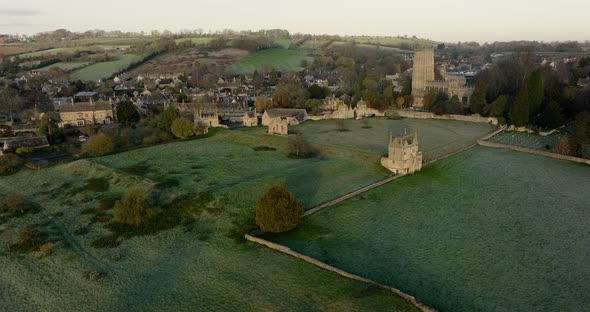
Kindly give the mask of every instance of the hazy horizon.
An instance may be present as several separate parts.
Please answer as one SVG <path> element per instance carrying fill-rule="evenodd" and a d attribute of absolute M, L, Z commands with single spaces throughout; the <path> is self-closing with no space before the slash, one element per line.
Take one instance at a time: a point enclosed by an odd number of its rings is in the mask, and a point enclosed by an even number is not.
<path fill-rule="evenodd" d="M 44 0 L 2 0 L 3 4 L 0 10 L 0 33 L 13 34 L 31 34 L 63 28 L 73 31 L 84 31 L 92 29 L 115 30 L 134 32 L 157 30 L 169 30 L 175 32 L 185 29 L 202 29 L 205 33 L 228 29 L 238 30 L 286 29 L 293 33 L 382 36 L 413 36 L 446 42 L 469 41 L 484 42 L 526 40 L 545 41 L 590 40 L 590 25 L 587 14 L 590 10 L 590 1 L 572 0 L 562 1 L 558 8 L 543 1 L 518 1 L 498 0 L 485 5 L 466 0 L 403 2 L 396 1 L 368 0 L 360 5 L 329 0 L 323 2 L 307 0 L 285 3 L 266 0 L 253 0 L 249 2 L 240 2 L 203 0 L 186 3 L 181 0 L 172 0 L 154 5 L 132 0 L 125 1 L 103 0 L 99 6 L 87 0 L 51 2 Z"/>

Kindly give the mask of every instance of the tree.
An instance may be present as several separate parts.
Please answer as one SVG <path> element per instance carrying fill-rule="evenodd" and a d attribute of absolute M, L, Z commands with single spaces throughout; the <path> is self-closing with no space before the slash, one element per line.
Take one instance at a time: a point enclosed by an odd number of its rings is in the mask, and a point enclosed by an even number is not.
<path fill-rule="evenodd" d="M 397 107 L 399 108 L 403 108 L 406 102 L 404 97 L 398 97 L 395 102 L 396 102 Z"/>
<path fill-rule="evenodd" d="M 411 95 L 412 91 L 412 80 L 411 76 L 408 76 L 404 82 L 402 86 L 402 94 L 403 96 L 407 96 Z"/>
<path fill-rule="evenodd" d="M 511 122 L 516 126 L 520 127 L 528 125 L 530 108 L 529 107 L 529 100 L 528 89 L 526 86 L 521 88 L 517 95 L 511 108 L 510 115 Z"/>
<path fill-rule="evenodd" d="M 256 210 L 256 223 L 262 231 L 274 233 L 280 233 L 294 229 L 300 222 L 303 211 L 301 201 L 297 199 L 294 195 L 282 187 L 278 186 L 272 186 L 267 192 L 258 202 Z"/>
<path fill-rule="evenodd" d="M 171 132 L 177 137 L 181 139 L 185 139 L 187 138 L 195 135 L 195 126 L 192 122 L 185 118 L 176 118 L 178 119 L 174 120 L 171 126 Z"/>
<path fill-rule="evenodd" d="M 311 147 L 307 141 L 300 134 L 295 136 L 290 136 L 288 142 L 288 150 L 289 154 L 294 156 L 298 158 L 308 158 L 313 156 L 313 151 Z"/>
<path fill-rule="evenodd" d="M 123 199 L 116 202 L 113 209 L 114 221 L 118 223 L 136 226 L 142 224 L 158 214 L 161 210 L 158 208 L 154 208 L 150 207 L 145 198 L 143 192 L 137 191 L 130 191 Z"/>
<path fill-rule="evenodd" d="M 478 114 L 482 115 L 483 113 L 486 102 L 486 90 L 485 86 L 476 86 L 475 90 L 470 98 L 470 109 L 473 114 Z"/>
<path fill-rule="evenodd" d="M 59 123 L 61 122 L 61 118 L 59 114 L 55 112 L 49 112 L 44 114 L 38 126 L 37 131 L 39 135 L 43 135 L 48 137 L 50 143 L 54 143 L 55 138 L 59 133 Z"/>
<path fill-rule="evenodd" d="M 171 105 L 169 105 L 164 112 L 160 114 L 158 122 L 158 128 L 164 131 L 170 132 L 171 130 L 171 126 L 174 121 L 175 120 L 180 117 L 180 113 L 177 108 Z"/>
<path fill-rule="evenodd" d="M 310 99 L 305 102 L 305 108 L 309 113 L 314 114 L 318 113 L 323 102 L 317 99 Z"/>
<path fill-rule="evenodd" d="M 484 113 L 486 116 L 493 117 L 502 117 L 504 114 L 506 110 L 507 104 L 507 97 L 505 96 L 500 96 L 492 103 L 488 105 L 484 108 Z"/>
<path fill-rule="evenodd" d="M 17 113 L 23 106 L 23 101 L 16 91 L 9 87 L 5 87 L 0 93 L 0 111 L 3 111 L 9 115 L 11 122 L 14 122 L 14 118 L 13 113 Z"/>
<path fill-rule="evenodd" d="M 92 136 L 85 142 L 82 145 L 81 153 L 85 156 L 101 156 L 106 155 L 114 151 L 114 144 L 111 138 L 103 133 L 99 133 Z"/>
<path fill-rule="evenodd" d="M 541 125 L 547 128 L 554 128 L 559 127 L 562 123 L 561 109 L 559 105 L 560 104 L 553 100 L 546 104 L 541 117 Z"/>
<path fill-rule="evenodd" d="M 130 101 L 123 101 L 116 104 L 116 110 L 117 120 L 121 123 L 125 124 L 129 124 L 137 122 L 140 120 L 140 115 L 135 105 Z"/>
<path fill-rule="evenodd" d="M 529 113 L 531 117 L 537 116 L 541 111 L 543 101 L 544 97 L 544 85 L 542 73 L 540 69 L 535 69 L 528 78 L 525 84 L 528 90 L 529 102 Z"/>
<path fill-rule="evenodd" d="M 574 122 L 573 128 L 573 132 L 571 141 L 572 145 L 572 150 L 573 154 L 579 157 L 584 157 L 587 149 L 587 145 L 590 144 L 590 113 L 586 112 L 577 115 Z"/>
<path fill-rule="evenodd" d="M 438 97 L 438 91 L 434 89 L 432 89 L 428 91 L 424 98 L 424 109 L 428 111 L 436 104 Z"/>
<path fill-rule="evenodd" d="M 273 100 L 279 107 L 288 108 L 292 108 L 303 107 L 304 103 L 308 98 L 307 90 L 300 88 L 298 83 L 294 81 L 281 81 L 276 87 L 276 89 L 273 95 Z"/>
<path fill-rule="evenodd" d="M 255 98 L 255 102 L 254 104 L 259 113 L 262 113 L 267 110 L 275 107 L 273 100 L 271 98 L 259 96 Z"/>
<path fill-rule="evenodd" d="M 559 140 L 555 147 L 555 152 L 556 152 L 563 155 L 570 155 L 571 153 L 571 147 L 572 145 L 570 139 L 566 138 L 563 138 Z"/>
<path fill-rule="evenodd" d="M 321 87 L 316 84 L 313 84 L 312 86 L 308 88 L 309 98 L 312 99 L 323 99 L 327 97 L 329 93 L 329 90 L 325 88 Z"/>
<path fill-rule="evenodd" d="M 20 158 L 17 156 L 13 154 L 7 154 L 3 155 L 0 155 L 0 176 L 5 175 L 10 175 L 15 173 L 19 171 L 22 166 L 22 162 Z"/>

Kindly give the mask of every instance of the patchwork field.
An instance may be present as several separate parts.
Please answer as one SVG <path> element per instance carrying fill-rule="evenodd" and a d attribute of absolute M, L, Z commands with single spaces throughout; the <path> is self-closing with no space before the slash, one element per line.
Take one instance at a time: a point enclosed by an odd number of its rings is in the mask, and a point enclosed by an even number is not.
<path fill-rule="evenodd" d="M 95 311 L 129 310 L 173 310 L 177 311 L 208 310 L 271 310 L 414 311 L 413 306 L 392 295 L 361 283 L 354 282 L 258 246 L 236 242 L 248 229 L 257 201 L 270 186 L 280 183 L 300 197 L 307 209 L 389 176 L 389 172 L 379 166 L 379 155 L 362 149 L 313 144 L 320 152 L 320 157 L 309 159 L 289 159 L 286 155 L 287 138 L 267 135 L 264 128 L 224 130 L 211 138 L 163 145 L 100 158 L 81 160 L 40 171 L 22 171 L 16 175 L 0 178 L 0 193 L 20 192 L 43 208 L 43 213 L 14 219 L 0 219 L 0 284 L 5 291 L 0 292 L 0 301 L 10 311 L 47 310 L 73 311 L 81 305 Z M 104 211 L 103 203 L 105 199 L 119 198 L 130 190 L 139 190 L 152 197 L 161 198 L 164 209 L 175 203 L 182 206 L 191 221 L 153 235 L 128 238 L 119 237 L 109 246 L 95 245 L 110 235 L 110 210 Z M 31 254 L 16 254 L 5 249 L 2 241 L 12 230 L 26 224 L 35 224 L 55 242 L 54 253 L 47 258 L 35 259 Z M 103 278 L 95 282 L 83 278 L 86 271 L 97 271 L 103 273 Z M 255 151 L 258 146 L 270 147 L 276 151 Z M 333 136 L 333 132 L 323 132 L 318 137 Z M 402 122 L 383 120 L 384 125 Z M 446 127 L 442 126 L 428 125 L 423 127 Z M 461 125 L 450 125 L 455 130 Z"/>
<path fill-rule="evenodd" d="M 426 304 L 442 311 L 583 311 L 590 305 L 590 264 L 587 260 L 590 256 L 590 214 L 587 191 L 590 180 L 590 167 L 507 150 L 477 147 L 433 164 L 418 174 L 402 178 L 306 218 L 299 228 L 287 234 L 267 238 L 339 268 L 398 288 L 417 297 Z"/>
<path fill-rule="evenodd" d="M 205 52 L 198 48 L 190 48 L 166 53 L 148 61 L 133 70 L 132 72 L 145 74 L 156 73 L 172 73 L 185 72 L 190 73 L 196 65 L 206 65 L 210 68 L 218 67 L 223 68 L 238 60 L 243 57 L 247 56 L 248 52 L 244 50 L 229 48 L 213 52 Z"/>
<path fill-rule="evenodd" d="M 128 67 L 133 63 L 139 62 L 144 59 L 144 56 L 133 54 L 118 54 L 118 60 L 114 61 L 98 63 L 77 70 L 71 73 L 72 79 L 87 81 L 96 81 L 100 79 L 104 79 L 109 78 L 114 75 L 122 71 Z"/>
<path fill-rule="evenodd" d="M 306 59 L 309 63 L 313 63 L 313 58 L 308 56 L 308 52 L 303 50 L 273 49 L 268 49 L 253 53 L 241 59 L 226 68 L 226 69 L 236 75 L 241 74 L 247 74 L 256 71 L 262 72 L 267 70 L 274 69 L 280 71 L 302 71 L 301 62 Z"/>

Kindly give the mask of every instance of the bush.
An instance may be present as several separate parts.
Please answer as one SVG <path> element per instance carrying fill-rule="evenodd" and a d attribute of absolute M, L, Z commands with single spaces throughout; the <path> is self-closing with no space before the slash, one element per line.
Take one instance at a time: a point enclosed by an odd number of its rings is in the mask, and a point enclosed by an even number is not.
<path fill-rule="evenodd" d="M 555 152 L 564 155 L 569 155 L 572 153 L 572 149 L 571 142 L 568 138 L 561 138 L 563 139 L 559 140 L 555 147 Z"/>
<path fill-rule="evenodd" d="M 8 175 L 13 174 L 19 171 L 22 166 L 22 161 L 16 156 L 11 154 L 8 154 L 4 155 L 0 155 L 0 175 Z"/>
<path fill-rule="evenodd" d="M 294 136 L 290 136 L 288 142 L 288 150 L 289 156 L 296 158 L 309 158 L 315 155 L 311 147 L 304 138 L 300 135 L 296 135 Z"/>
<path fill-rule="evenodd" d="M 160 212 L 159 208 L 150 207 L 141 191 L 132 191 L 125 196 L 122 200 L 116 202 L 114 208 L 114 221 L 118 223 L 130 225 L 139 225 L 147 221 L 155 216 Z"/>
<path fill-rule="evenodd" d="M 172 124 L 171 125 L 171 131 L 177 138 L 184 139 L 195 135 L 195 127 L 193 123 L 187 119 L 185 118 L 179 118 L 175 120 L 174 120 Z"/>
<path fill-rule="evenodd" d="M 274 233 L 280 233 L 294 229 L 300 222 L 301 217 L 303 214 L 303 210 L 301 202 L 291 193 L 282 187 L 278 186 L 274 186 L 267 191 L 267 193 L 259 200 L 256 210 L 256 224 L 260 227 L 262 231 Z"/>
<path fill-rule="evenodd" d="M 33 230 L 33 228 L 29 226 L 27 226 L 20 230 L 19 235 L 18 233 L 17 244 L 21 247 L 25 248 L 27 247 L 31 247 L 35 246 L 40 243 L 41 239 L 37 232 Z"/>
<path fill-rule="evenodd" d="M 45 257 L 50 255 L 53 247 L 53 244 L 50 242 L 44 244 L 39 247 L 39 251 L 41 252 L 42 256 L 44 256 Z"/>
<path fill-rule="evenodd" d="M 82 155 L 87 156 L 103 156 L 112 153 L 114 150 L 114 144 L 111 138 L 103 133 L 99 133 L 90 137 L 87 141 L 83 143 L 81 151 Z"/>
<path fill-rule="evenodd" d="M 33 148 L 27 147 L 18 147 L 15 152 L 18 154 L 29 154 L 33 152 L 34 150 Z"/>
<path fill-rule="evenodd" d="M 34 210 L 34 208 L 31 204 L 27 202 L 25 197 L 23 195 L 15 193 L 11 193 L 4 197 L 0 203 L 0 213 L 9 213 L 13 215 L 23 215 Z"/>

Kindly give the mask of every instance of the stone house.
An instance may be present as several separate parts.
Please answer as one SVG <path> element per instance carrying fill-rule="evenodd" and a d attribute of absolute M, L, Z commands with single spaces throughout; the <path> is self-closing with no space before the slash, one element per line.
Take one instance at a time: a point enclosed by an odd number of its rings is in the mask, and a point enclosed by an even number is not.
<path fill-rule="evenodd" d="M 258 117 L 256 113 L 256 109 L 252 112 L 245 112 L 243 117 L 242 120 L 243 126 L 248 127 L 254 127 L 258 126 Z"/>
<path fill-rule="evenodd" d="M 202 107 L 195 109 L 194 116 L 194 121 L 195 125 L 200 125 L 198 124 L 202 123 L 208 126 L 208 128 L 212 128 L 219 127 L 220 125 L 218 112 L 216 106 L 214 110 L 207 110 Z"/>
<path fill-rule="evenodd" d="M 272 119 L 268 126 L 268 132 L 269 134 L 288 135 L 289 122 L 288 119 L 284 118 L 275 118 L 273 119 Z"/>
<path fill-rule="evenodd" d="M 381 160 L 381 164 L 396 175 L 405 175 L 414 173 L 421 170 L 423 159 L 422 153 L 419 149 L 418 138 L 417 134 L 412 135 L 406 135 L 398 137 L 394 137 L 390 135 L 389 144 L 389 154 L 387 158 L 383 157 Z"/>
<path fill-rule="evenodd" d="M 277 118 L 285 119 L 291 125 L 298 125 L 302 123 L 308 119 L 308 115 L 305 109 L 285 109 L 282 108 L 278 109 L 272 109 L 266 110 L 262 117 L 262 126 L 269 126 L 272 121 Z"/>
<path fill-rule="evenodd" d="M 60 127 L 67 125 L 78 127 L 89 125 L 97 125 L 101 124 L 104 125 L 111 124 L 115 121 L 112 101 L 110 98 L 109 101 L 99 101 L 95 102 L 91 99 L 90 102 L 83 102 L 75 103 L 73 102 L 66 104 L 61 103 L 54 106 L 58 112 L 61 118 Z"/>

